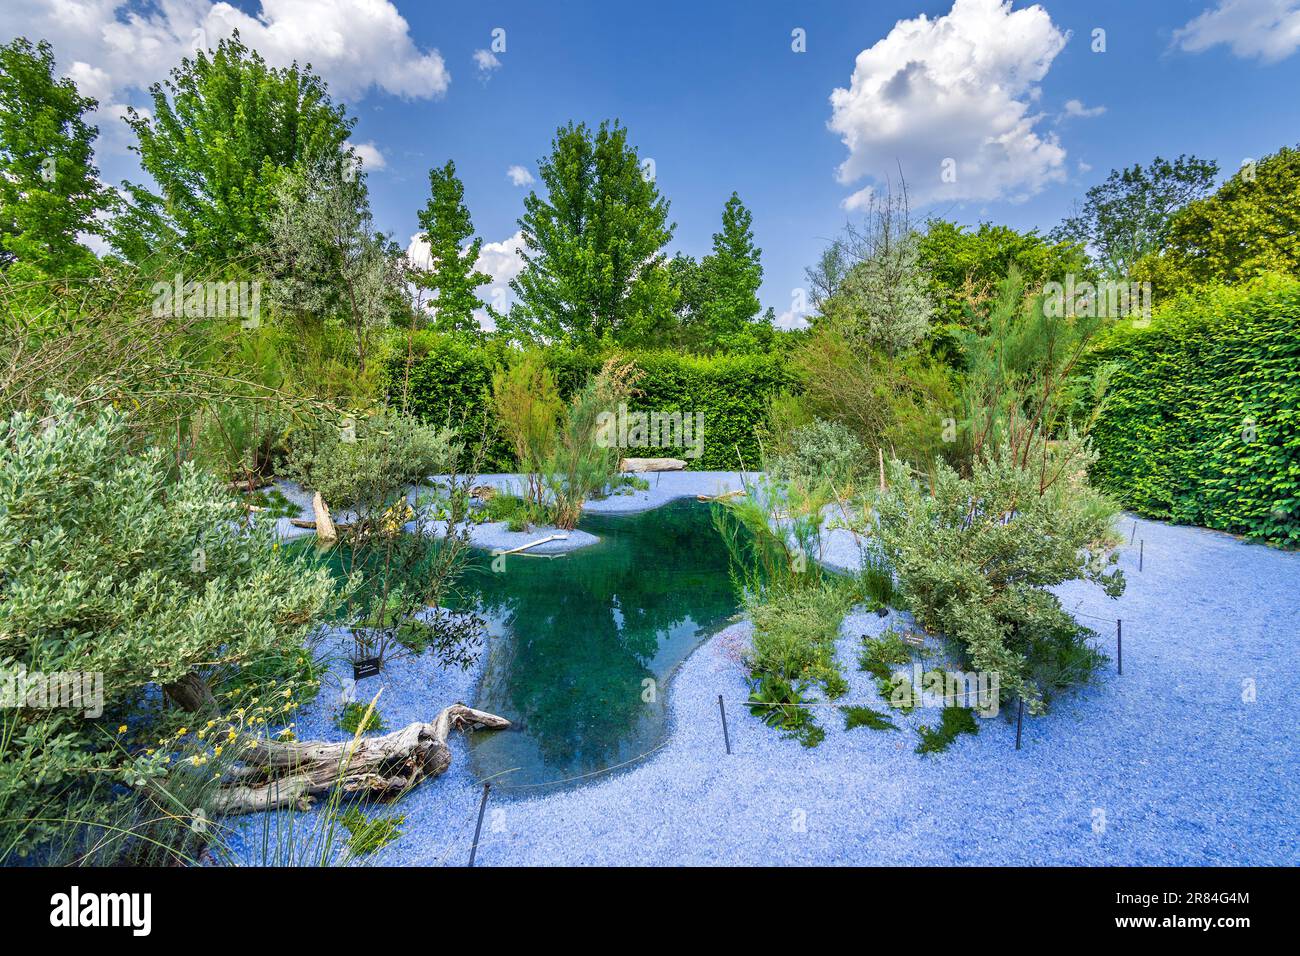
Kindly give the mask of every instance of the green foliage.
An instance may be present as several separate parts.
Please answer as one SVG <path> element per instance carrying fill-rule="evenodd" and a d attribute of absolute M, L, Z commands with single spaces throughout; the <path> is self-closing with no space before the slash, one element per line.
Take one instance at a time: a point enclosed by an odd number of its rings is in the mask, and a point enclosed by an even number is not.
<path fill-rule="evenodd" d="M 919 754 L 945 752 L 958 735 L 965 733 L 974 735 L 978 733 L 978 722 L 972 709 L 966 707 L 946 706 L 941 709 L 940 727 L 934 729 L 925 724 L 917 728 L 917 732 L 921 739 L 915 750 Z"/>
<path fill-rule="evenodd" d="M 759 673 L 753 681 L 750 695 L 746 703 L 752 713 L 767 724 L 780 729 L 806 747 L 814 747 L 824 739 L 825 730 L 817 724 L 797 683 L 774 673 Z"/>
<path fill-rule="evenodd" d="M 335 719 L 335 725 L 341 730 L 355 736 L 359 734 L 373 731 L 382 732 L 388 729 L 379 712 L 372 704 L 366 704 L 355 700 L 345 705 Z"/>
<path fill-rule="evenodd" d="M 468 209 L 464 206 L 464 186 L 457 175 L 454 162 L 449 160 L 444 167 L 431 169 L 429 173 L 431 195 L 424 209 L 416 215 L 422 230 L 420 235 L 429 245 L 430 265 L 415 272 L 414 283 L 436 295 L 431 304 L 434 310 L 433 328 L 441 332 L 477 333 L 480 329 L 473 312 L 482 306 L 475 290 L 491 280 L 490 276 L 476 271 L 474 267 L 482 247 L 482 240 L 474 237 L 474 230 Z"/>
<path fill-rule="evenodd" d="M 582 505 L 587 499 L 604 492 L 617 478 L 621 450 L 604 440 L 600 425 L 601 417 L 628 400 L 639 374 L 632 364 L 610 359 L 572 400 L 556 433 L 554 442 L 542 466 L 541 475 L 552 522 L 560 529 L 572 529 L 580 518 Z"/>
<path fill-rule="evenodd" d="M 851 730 L 861 726 L 876 730 L 895 730 L 900 729 L 886 715 L 869 707 L 861 705 L 842 706 L 840 710 L 844 713 L 845 719 L 844 730 Z"/>
<path fill-rule="evenodd" d="M 747 354 L 698 357 L 662 352 L 620 353 L 643 373 L 627 403 L 629 410 L 704 414 L 703 450 L 700 458 L 686 459 L 691 470 L 735 470 L 743 462 L 747 469 L 757 468 L 761 457 L 757 430 L 766 422 L 769 399 L 793 384 L 792 376 L 781 354 Z M 447 422 L 449 409 L 464 410 L 468 429 L 478 429 L 484 421 L 494 421 L 491 403 L 493 374 L 501 367 L 519 363 L 521 354 L 491 343 L 478 349 L 451 336 L 418 336 L 415 357 L 408 374 L 401 356 L 391 357 L 387 371 L 390 400 L 398 403 L 404 395 L 410 412 L 429 422 Z M 569 401 L 603 365 L 599 354 L 554 347 L 543 352 L 561 399 Z M 497 433 L 485 456 L 485 469 L 510 472 L 517 465 L 511 442 Z M 673 453 L 671 448 L 621 448 L 624 457 L 646 457 Z"/>
<path fill-rule="evenodd" d="M 389 409 L 383 409 L 367 418 L 342 422 L 338 426 L 322 424 L 298 437 L 285 470 L 287 475 L 310 491 L 319 491 L 329 507 L 338 510 L 356 510 L 373 519 L 404 497 L 409 486 L 448 470 L 461 450 L 448 429 L 426 425 L 413 418 Z"/>
<path fill-rule="evenodd" d="M 514 446 L 517 469 L 528 475 L 529 500 L 539 507 L 543 502 L 540 475 L 543 464 L 555 448 L 559 418 L 564 410 L 551 370 L 544 365 L 544 356 L 536 351 L 530 351 L 508 368 L 498 370 L 492 377 L 492 405 L 501 430 Z"/>
<path fill-rule="evenodd" d="M 1023 233 L 1006 226 L 983 222 L 975 230 L 941 219 L 931 219 L 919 244 L 920 260 L 930 277 L 930 290 L 937 307 L 935 338 L 942 350 L 954 360 L 959 359 L 953 336 L 960 327 L 980 328 L 984 326 L 997 285 L 1014 267 L 1021 273 L 1029 289 L 1040 289 L 1048 281 L 1064 281 L 1066 274 L 1075 273 L 1081 280 L 1091 278 L 1092 271 L 1083 247 L 1074 242 L 1048 240 L 1032 229 Z"/>
<path fill-rule="evenodd" d="M 668 221 L 669 202 L 661 196 L 653 178 L 644 174 L 635 149 L 628 144 L 626 128 L 603 121 L 597 131 L 573 122 L 557 130 L 550 155 L 539 162 L 539 174 L 548 191 L 545 199 L 533 191 L 525 200 L 525 214 L 520 220 L 525 268 L 511 284 L 519 301 L 502 325 L 524 340 L 562 342 L 584 348 L 608 344 L 645 345 L 664 329 L 676 299 L 662 251 L 676 226 Z"/>
<path fill-rule="evenodd" d="M 748 664 L 753 689 L 767 695 L 787 689 L 789 701 L 797 703 L 806 689 L 819 684 L 830 698 L 841 696 L 848 689 L 835 661 L 835 645 L 841 621 L 849 606 L 844 590 L 828 583 L 809 587 L 791 588 L 769 588 L 762 597 L 750 596 L 747 606 L 754 628 Z"/>
<path fill-rule="evenodd" d="M 928 334 L 936 305 L 930 293 L 931 277 L 921 257 L 920 237 L 912 226 L 906 190 L 872 199 L 861 226 L 850 223 L 808 273 L 818 314 L 813 325 L 831 328 L 855 350 L 871 350 L 898 357 L 912 351 Z"/>
<path fill-rule="evenodd" d="M 1179 210 L 1208 193 L 1218 172 L 1217 163 L 1182 154 L 1172 162 L 1157 156 L 1148 167 L 1139 166 L 1111 171 L 1105 182 L 1087 190 L 1083 206 L 1053 231 L 1050 237 L 1055 241 L 1073 243 L 1096 251 L 1097 267 L 1106 275 L 1122 279 L 1128 278 L 1141 258 L 1164 247 Z"/>
<path fill-rule="evenodd" d="M 1148 329 L 1117 328 L 1090 357 L 1086 375 L 1107 374 L 1111 388 L 1091 433 L 1099 458 L 1089 471 L 1094 483 L 1128 507 L 1146 516 L 1238 533 L 1292 548 L 1300 546 L 1300 281 L 1271 277 L 1237 289 L 1209 289 L 1179 299 L 1160 310 Z"/>
<path fill-rule="evenodd" d="M 895 599 L 893 570 L 885 556 L 875 546 L 867 548 L 864 552 L 858 575 L 858 582 L 863 596 L 867 599 L 870 609 L 881 610 L 891 607 Z"/>
<path fill-rule="evenodd" d="M 908 663 L 911 658 L 911 649 L 898 633 L 890 629 L 877 638 L 863 637 L 861 650 L 859 656 L 859 667 L 878 679 L 887 681 L 891 679 L 894 667 Z"/>
<path fill-rule="evenodd" d="M 1238 171 L 1211 196 L 1188 203 L 1170 223 L 1166 242 L 1140 263 L 1137 277 L 1152 282 L 1154 295 L 1162 301 L 1190 287 L 1215 282 L 1235 284 L 1269 273 L 1300 275 L 1300 148 L 1286 148 Z"/>
<path fill-rule="evenodd" d="M 1124 590 L 1123 573 L 1114 566 L 1118 538 L 1113 528 L 1116 508 L 1084 482 L 1083 473 L 1093 457 L 1072 437 L 1047 447 L 1041 438 L 1031 441 L 1028 467 L 1004 441 L 977 459 L 968 478 L 941 462 L 937 465 L 932 493 L 922 488 L 900 461 L 890 462 L 887 492 L 878 497 L 876 533 L 886 556 L 897 571 L 900 596 L 925 628 L 944 634 L 980 671 L 999 674 L 1002 694 L 1022 696 L 1034 713 L 1043 708 L 1052 689 L 1070 681 L 1069 666 L 1080 660 L 1077 651 L 1090 633 L 1065 612 L 1049 587 L 1076 579 L 1094 582 L 1113 598 Z M 1045 487 L 1043 474 L 1063 476 Z M 1087 671 L 1072 676 L 1086 681 Z"/>
<path fill-rule="evenodd" d="M 22 278 L 30 282 L 44 277 L 61 278 L 84 274 L 95 257 L 77 238 L 79 233 L 102 233 L 94 217 L 108 205 L 111 193 L 100 184 L 93 160 L 93 143 L 99 131 L 84 121 L 85 114 L 97 107 L 95 100 L 81 96 L 71 79 L 55 79 L 55 57 L 49 42 L 42 41 L 35 46 L 22 36 L 0 47 L 0 268 L 9 272 L 16 262 L 26 271 Z"/>
<path fill-rule="evenodd" d="M 348 831 L 350 835 L 345 844 L 353 857 L 368 856 L 390 844 L 402 835 L 401 826 L 405 823 L 406 815 L 383 816 L 371 818 L 362 813 L 360 809 L 353 805 L 338 820 Z"/>
<path fill-rule="evenodd" d="M 268 224 L 281 174 L 310 156 L 339 154 L 354 124 L 330 98 L 323 81 L 306 67 L 272 68 L 235 33 L 211 51 L 198 50 L 172 71 L 168 82 L 150 86 L 151 110 L 128 110 L 128 122 L 136 134 L 141 165 L 157 185 L 158 193 L 137 185 L 128 185 L 134 210 L 115 224 L 114 246 L 132 261 L 145 261 L 174 241 L 201 265 L 247 261 L 251 250 L 270 239 Z"/>
<path fill-rule="evenodd" d="M 870 461 L 866 450 L 854 432 L 840 422 L 829 422 L 819 418 L 808 424 L 793 428 L 785 437 L 782 447 L 765 462 L 767 473 L 774 478 L 782 480 L 801 479 L 806 482 L 829 481 L 841 488 L 860 476 L 865 468 L 870 468 Z"/>
<path fill-rule="evenodd" d="M 81 672 L 102 674 L 105 713 L 118 714 L 135 705 L 147 685 L 171 685 L 198 675 L 215 688 L 241 678 L 243 669 L 298 650 L 337 600 L 330 575 L 277 556 L 273 523 L 241 524 L 237 506 L 217 481 L 188 464 L 179 469 L 159 450 L 133 451 L 126 418 L 111 408 L 79 411 L 69 398 L 50 396 L 48 419 L 16 412 L 0 431 L 0 604 L 0 670 L 50 674 Z M 24 768 L 25 779 L 0 779 L 0 818 L 57 817 L 56 807 L 69 791 L 139 776 L 122 768 L 122 755 L 110 752 L 114 733 L 80 709 L 23 709 L 5 714 L 3 765 Z M 0 852 L 21 852 L 58 830 L 55 824 L 36 824 Z"/>
<path fill-rule="evenodd" d="M 770 316 L 758 318 L 761 308 L 758 293 L 762 283 L 761 250 L 754 245 L 751 214 L 734 191 L 723 209 L 722 231 L 714 234 L 712 252 L 697 264 L 689 257 L 679 254 L 670 262 L 668 268 L 679 295 L 676 341 L 683 349 L 695 353 L 762 351 L 770 345 L 773 337 Z"/>
<path fill-rule="evenodd" d="M 802 389 L 800 400 L 806 415 L 843 424 L 853 431 L 870 458 L 879 450 L 892 451 L 903 459 L 923 465 L 947 450 L 943 429 L 944 419 L 954 414 L 957 398 L 951 373 L 945 366 L 919 353 L 896 357 L 879 350 L 856 348 L 832 327 L 816 328 L 793 353 L 790 364 Z M 858 473 L 871 470 L 871 462 L 864 462 Z M 778 452 L 786 439 L 775 435 Z"/>
<path fill-rule="evenodd" d="M 364 173 L 354 167 L 355 158 L 342 152 L 320 154 L 279 176 L 273 194 L 274 208 L 262 224 L 269 239 L 259 250 L 269 282 L 268 297 L 276 306 L 301 319 L 311 316 L 342 324 L 354 341 L 358 375 L 364 375 L 374 330 L 388 325 L 403 308 L 402 282 L 404 257 L 376 229 Z"/>

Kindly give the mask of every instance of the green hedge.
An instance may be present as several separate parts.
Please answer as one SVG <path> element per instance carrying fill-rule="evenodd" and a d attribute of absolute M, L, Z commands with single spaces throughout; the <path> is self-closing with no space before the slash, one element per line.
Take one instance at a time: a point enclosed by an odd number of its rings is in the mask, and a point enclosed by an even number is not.
<path fill-rule="evenodd" d="M 1273 277 L 1242 288 L 1213 290 L 1176 300 L 1158 314 L 1148 329 L 1116 330 L 1089 359 L 1089 370 L 1112 364 L 1108 401 L 1093 430 L 1093 442 L 1101 455 L 1092 472 L 1092 480 L 1131 509 L 1146 516 L 1238 533 L 1289 547 L 1300 547 L 1300 281 Z"/>
<path fill-rule="evenodd" d="M 699 459 L 687 459 L 690 470 L 735 470 L 742 456 L 746 468 L 758 468 L 760 454 L 756 428 L 765 423 L 770 396 L 795 385 L 783 359 L 776 354 L 752 354 L 697 357 L 661 352 L 622 353 L 645 372 L 637 386 L 640 394 L 628 403 L 629 411 L 703 413 L 703 448 Z M 489 403 L 493 370 L 516 360 L 519 353 L 497 342 L 479 343 L 461 338 L 422 335 L 407 383 L 405 352 L 388 359 L 387 377 L 390 400 L 401 403 L 405 383 L 407 409 L 425 420 L 457 424 L 463 413 L 471 429 L 484 420 L 492 427 Z M 556 347 L 545 352 L 547 362 L 566 401 L 601 366 L 603 356 Z M 515 467 L 510 447 L 499 435 L 493 435 L 485 471 L 509 471 Z M 683 457 L 680 451 L 656 448 L 628 448 L 624 455 Z"/>

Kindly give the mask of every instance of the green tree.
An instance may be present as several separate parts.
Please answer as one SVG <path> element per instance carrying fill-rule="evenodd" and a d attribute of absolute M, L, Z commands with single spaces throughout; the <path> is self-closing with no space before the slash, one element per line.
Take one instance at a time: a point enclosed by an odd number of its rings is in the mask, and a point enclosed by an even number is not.
<path fill-rule="evenodd" d="M 1090 188 L 1080 209 L 1049 234 L 1052 240 L 1080 243 L 1092 251 L 1098 268 L 1108 276 L 1127 279 L 1138 260 L 1163 246 L 1175 214 L 1188 203 L 1204 196 L 1210 191 L 1218 172 L 1217 163 L 1182 154 L 1172 162 L 1157 156 L 1147 168 L 1137 164 L 1130 168 L 1111 171 L 1105 182 Z"/>
<path fill-rule="evenodd" d="M 519 301 L 504 327 L 517 336 L 591 346 L 606 341 L 639 345 L 653 340 L 669 322 L 676 295 L 662 253 L 676 226 L 668 221 L 669 204 L 639 163 L 636 150 L 627 144 L 627 130 L 617 123 L 603 122 L 597 131 L 573 122 L 557 131 L 550 156 L 539 162 L 539 172 L 548 192 L 545 199 L 533 191 L 525 200 L 525 215 L 519 221 L 523 233 L 525 269 L 511 284 Z"/>
<path fill-rule="evenodd" d="M 1007 226 L 984 222 L 974 229 L 941 219 L 928 220 L 926 232 L 919 241 L 921 262 L 930 275 L 930 289 L 938 310 L 937 321 L 951 327 L 984 327 L 999 282 L 1007 277 L 1013 267 L 1019 271 L 1027 289 L 1039 289 L 1048 281 L 1063 281 L 1068 273 L 1091 277 L 1092 271 L 1085 250 L 1077 243 L 1049 240 L 1032 229 L 1023 233 Z"/>
<path fill-rule="evenodd" d="M 291 315 L 341 323 L 354 341 L 358 375 L 365 377 L 373 331 L 391 324 L 396 310 L 395 291 L 404 288 L 401 249 L 376 230 L 364 176 L 350 152 L 319 157 L 277 178 L 277 189 L 270 198 L 271 213 L 266 224 L 269 240 L 261 249 L 262 268 L 270 278 L 268 298 Z"/>
<path fill-rule="evenodd" d="M 1267 272 L 1300 275 L 1300 148 L 1283 148 L 1252 166 L 1248 164 L 1223 184 L 1214 195 L 1191 202 L 1176 216 L 1169 229 L 1164 248 L 1143 260 L 1136 272 L 1151 283 L 1156 295 L 1164 298 L 1187 287 L 1219 281 L 1235 285 Z"/>
<path fill-rule="evenodd" d="M 464 203 L 464 186 L 457 175 L 454 162 L 449 160 L 442 168 L 431 169 L 429 174 L 431 195 L 424 209 L 417 214 L 423 237 L 429 244 L 430 268 L 416 270 L 414 281 L 417 286 L 435 293 L 433 329 L 443 332 L 477 332 L 479 327 L 473 313 L 481 304 L 475 289 L 491 281 L 491 277 L 474 269 L 483 241 L 475 237 L 470 214 Z"/>
<path fill-rule="evenodd" d="M 42 40 L 36 47 L 22 37 L 0 47 L 0 268 L 8 269 L 16 263 L 36 271 L 30 277 L 63 277 L 82 272 L 95 256 L 78 241 L 78 233 L 100 233 L 95 214 L 107 206 L 111 196 L 98 181 L 98 171 L 93 163 L 93 142 L 99 130 L 85 122 L 85 114 L 97 106 L 96 100 L 81 96 L 71 79 L 55 80 L 52 45 Z"/>
<path fill-rule="evenodd" d="M 697 281 L 701 297 L 694 314 L 688 344 L 701 351 L 729 350 L 746 338 L 745 333 L 762 308 L 757 294 L 762 282 L 761 249 L 755 247 L 752 230 L 752 215 L 734 191 L 723 209 L 722 230 L 713 236 L 713 250 L 699 265 Z"/>
<path fill-rule="evenodd" d="M 223 264 L 238 259 L 269 238 L 268 223 L 278 182 L 284 173 L 308 157 L 340 152 L 354 122 L 330 98 L 324 82 L 307 67 L 270 68 L 258 53 L 244 46 L 237 32 L 211 52 L 199 51 L 172 71 L 168 82 L 151 86 L 152 117 L 131 109 L 127 119 L 136 136 L 141 165 L 157 184 L 158 194 L 141 185 L 125 184 L 132 204 L 116 225 L 113 246 L 133 261 L 146 261 L 154 251 L 174 245 L 206 264 Z"/>

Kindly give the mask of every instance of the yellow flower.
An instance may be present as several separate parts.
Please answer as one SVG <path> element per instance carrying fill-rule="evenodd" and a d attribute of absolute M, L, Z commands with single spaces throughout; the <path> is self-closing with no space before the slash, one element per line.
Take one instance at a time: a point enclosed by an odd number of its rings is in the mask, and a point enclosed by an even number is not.
<path fill-rule="evenodd" d="M 181 727 L 177 733 L 177 738 L 184 736 L 187 732 L 187 728 Z"/>
<path fill-rule="evenodd" d="M 117 731 L 119 735 L 126 733 L 128 729 L 126 724 L 122 724 L 124 725 L 119 726 L 118 731 Z"/>

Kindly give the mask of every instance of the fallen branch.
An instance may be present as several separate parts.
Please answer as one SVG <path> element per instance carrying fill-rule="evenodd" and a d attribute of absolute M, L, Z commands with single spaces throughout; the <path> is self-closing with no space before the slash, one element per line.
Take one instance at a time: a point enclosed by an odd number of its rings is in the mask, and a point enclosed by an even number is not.
<path fill-rule="evenodd" d="M 568 534 L 553 534 L 548 536 L 509 550 L 497 550 L 493 552 L 493 556 L 503 556 L 522 552 L 554 540 L 567 540 Z"/>
<path fill-rule="evenodd" d="M 443 709 L 431 723 L 413 723 L 398 731 L 381 736 L 355 738 L 337 743 L 261 741 L 242 755 L 243 766 L 227 776 L 215 797 L 211 811 L 220 814 L 240 814 L 293 806 L 305 809 L 313 798 L 339 788 L 346 794 L 366 793 L 376 797 L 395 796 L 425 780 L 442 774 L 451 764 L 451 752 L 447 742 L 451 730 L 502 729 L 511 726 L 508 720 L 458 703 Z"/>

